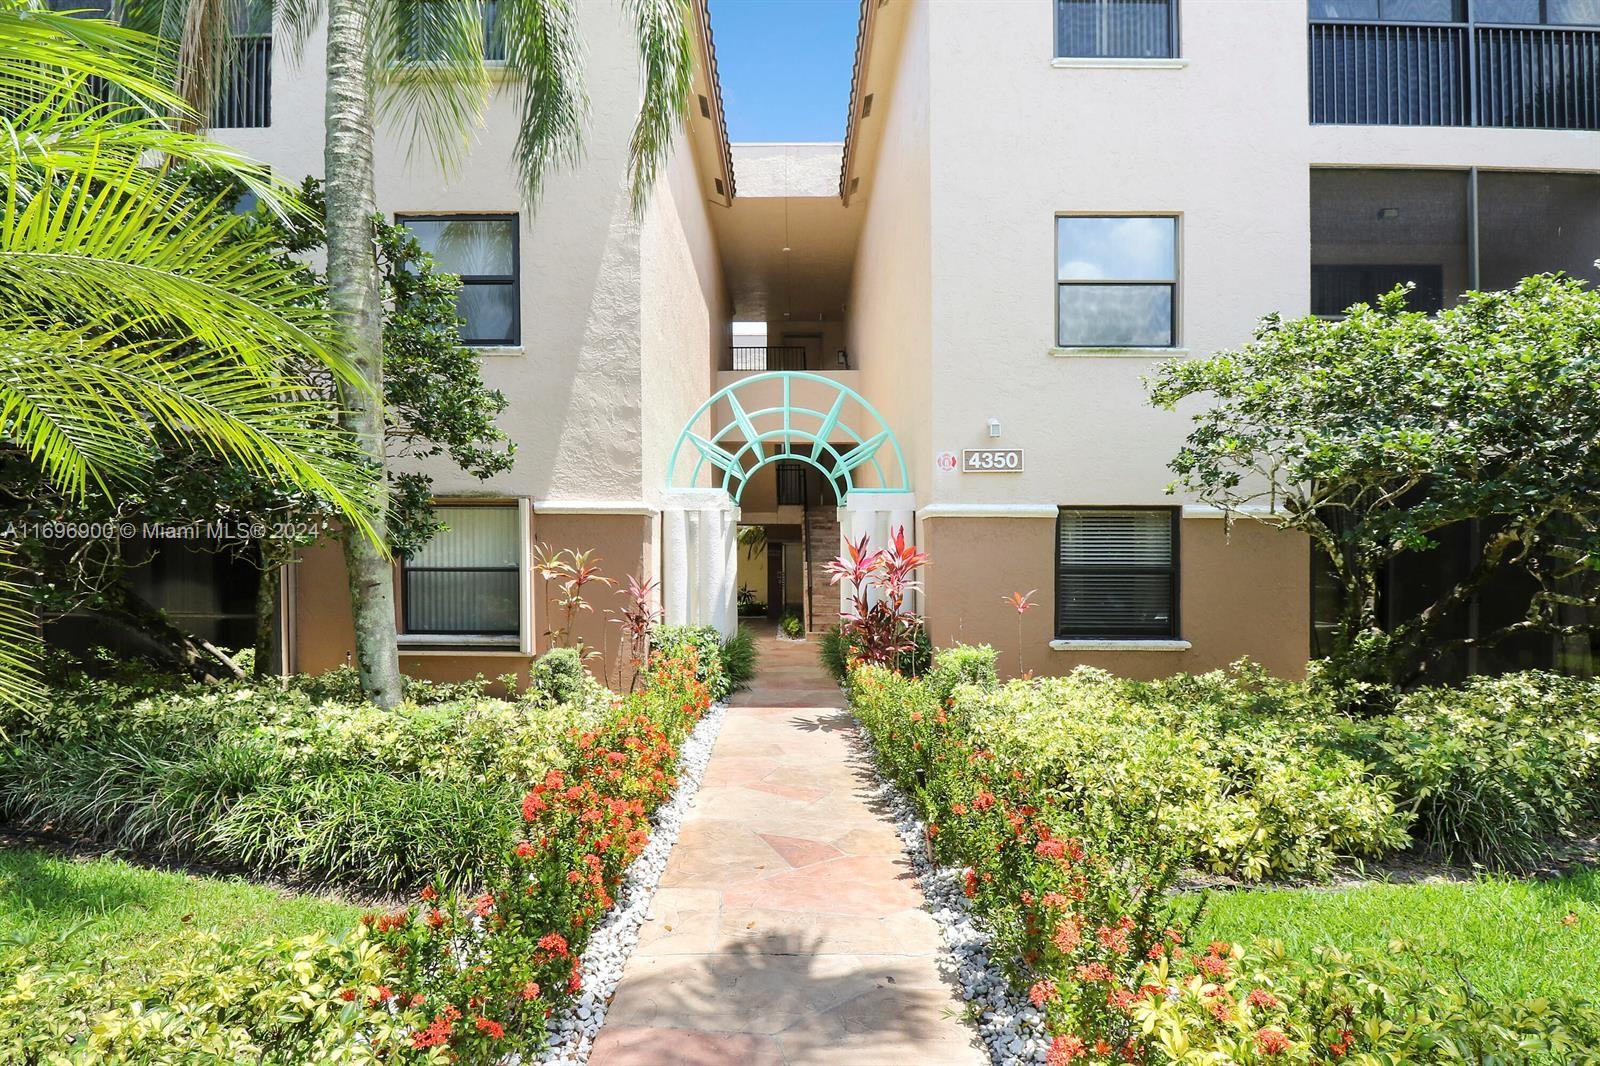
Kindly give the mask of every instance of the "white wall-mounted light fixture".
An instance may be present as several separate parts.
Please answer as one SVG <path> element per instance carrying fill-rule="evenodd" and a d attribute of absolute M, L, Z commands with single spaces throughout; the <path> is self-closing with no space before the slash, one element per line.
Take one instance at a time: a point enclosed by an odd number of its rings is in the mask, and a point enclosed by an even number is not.
<path fill-rule="evenodd" d="M 987 420 L 988 436 L 992 438 L 1000 438 L 1002 430 L 1001 421 L 997 418 L 990 418 Z"/>

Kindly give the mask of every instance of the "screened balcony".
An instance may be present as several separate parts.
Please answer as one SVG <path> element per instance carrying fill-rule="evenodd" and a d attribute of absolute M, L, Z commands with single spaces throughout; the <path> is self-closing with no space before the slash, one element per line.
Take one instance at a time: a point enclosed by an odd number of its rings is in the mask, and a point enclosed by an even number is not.
<path fill-rule="evenodd" d="M 1600 130 L 1600 0 L 1311 0 L 1309 35 L 1310 121 L 1315 124 L 1453 126 L 1565 130 Z"/>
<path fill-rule="evenodd" d="M 1414 284 L 1410 307 L 1433 313 L 1455 304 L 1463 291 L 1507 289 L 1530 274 L 1559 270 L 1600 285 L 1600 175 L 1536 172 L 1400 169 L 1315 169 L 1311 175 L 1311 308 L 1314 314 L 1336 318 L 1355 302 L 1370 302 L 1399 284 Z"/>

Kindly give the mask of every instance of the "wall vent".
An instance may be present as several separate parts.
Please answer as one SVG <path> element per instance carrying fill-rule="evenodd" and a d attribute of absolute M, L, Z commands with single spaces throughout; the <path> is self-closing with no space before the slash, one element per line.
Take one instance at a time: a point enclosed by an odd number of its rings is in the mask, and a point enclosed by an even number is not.
<path fill-rule="evenodd" d="M 705 95 L 699 93 L 698 98 L 700 112 L 703 118 L 710 118 L 710 114 L 709 101 Z"/>
<path fill-rule="evenodd" d="M 852 195 L 858 191 L 860 180 L 859 176 L 851 178 L 850 191 Z"/>
<path fill-rule="evenodd" d="M 719 197 L 723 197 L 726 195 L 723 181 L 719 178 L 714 178 L 714 187 L 716 192 Z"/>
<path fill-rule="evenodd" d="M 874 98 L 874 94 L 868 94 L 863 99 L 861 110 L 861 118 L 867 117 L 871 114 Z"/>

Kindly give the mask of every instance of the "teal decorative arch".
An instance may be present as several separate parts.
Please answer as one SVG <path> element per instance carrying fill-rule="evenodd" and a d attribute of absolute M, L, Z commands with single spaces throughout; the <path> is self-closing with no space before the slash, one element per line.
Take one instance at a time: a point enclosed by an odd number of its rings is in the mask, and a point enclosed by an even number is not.
<path fill-rule="evenodd" d="M 713 481 L 738 503 L 751 477 L 763 467 L 785 459 L 806 462 L 830 480 L 841 503 L 852 493 L 907 492 L 910 487 L 900 443 L 876 409 L 855 391 L 824 375 L 794 371 L 775 371 L 750 375 L 716 392 L 695 411 L 676 440 L 668 466 L 668 488 L 701 488 L 701 476 L 710 466 Z M 728 405 L 728 423 L 706 438 L 693 429 L 719 402 Z M 826 411 L 795 403 L 796 385 L 803 382 L 806 402 L 822 397 Z M 777 404 L 769 402 L 776 382 Z"/>

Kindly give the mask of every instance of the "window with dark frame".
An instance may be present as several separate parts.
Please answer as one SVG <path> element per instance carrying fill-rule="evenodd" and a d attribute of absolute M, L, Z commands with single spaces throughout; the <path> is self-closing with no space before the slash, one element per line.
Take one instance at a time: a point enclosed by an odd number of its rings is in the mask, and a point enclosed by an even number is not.
<path fill-rule="evenodd" d="M 1173 58 L 1178 56 L 1178 0 L 1056 0 L 1056 58 Z"/>
<path fill-rule="evenodd" d="M 522 610 L 521 599 L 520 511 L 514 504 L 502 505 L 436 505 L 435 514 L 447 527 L 401 563 L 404 632 L 414 635 L 504 637 L 512 640 L 520 635 Z"/>
<path fill-rule="evenodd" d="M 1177 345 L 1177 218 L 1173 216 L 1058 216 L 1056 220 L 1057 300 L 1057 344 L 1061 347 L 1119 348 L 1165 348 Z"/>
<path fill-rule="evenodd" d="M 1169 507 L 1125 508 L 1101 507 L 1061 508 L 1058 519 L 1056 582 L 1056 636 L 1060 639 L 1172 639 L 1178 636 L 1178 509 Z"/>
<path fill-rule="evenodd" d="M 461 343 L 472 346 L 514 345 L 520 343 L 520 271 L 518 217 L 514 215 L 428 215 L 406 214 L 396 216 L 397 222 L 410 230 L 424 250 L 430 254 L 439 270 L 459 275 L 462 284 L 457 298 Z"/>

